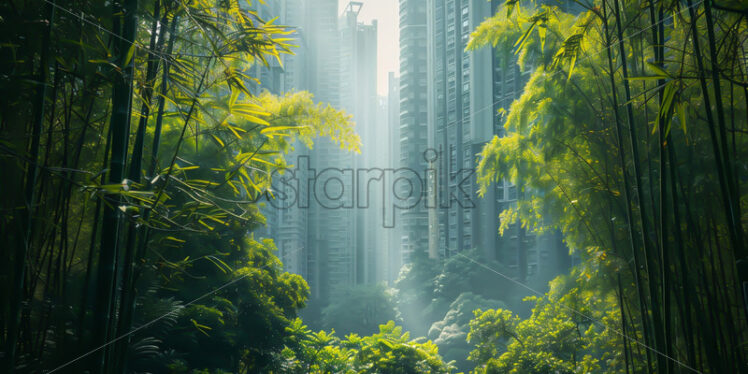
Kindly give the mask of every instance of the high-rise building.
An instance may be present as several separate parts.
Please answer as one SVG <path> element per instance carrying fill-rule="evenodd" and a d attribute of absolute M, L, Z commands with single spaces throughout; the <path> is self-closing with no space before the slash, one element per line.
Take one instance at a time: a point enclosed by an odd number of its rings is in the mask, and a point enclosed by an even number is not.
<path fill-rule="evenodd" d="M 342 150 L 330 139 L 320 138 L 315 141 L 314 149 L 310 151 L 309 159 L 311 164 L 310 178 L 316 178 L 308 210 L 308 234 L 310 277 L 309 282 L 313 296 L 324 302 L 340 289 L 354 284 L 356 280 L 356 227 L 355 212 L 348 202 L 353 201 L 353 184 L 350 178 L 336 178 L 337 173 L 344 172 L 352 173 L 353 156 L 350 152 Z M 305 25 L 307 40 L 307 89 L 315 96 L 315 100 L 340 109 L 341 97 L 340 89 L 341 67 L 341 52 L 338 4 L 338 0 L 321 0 L 305 2 L 307 19 Z"/>
<path fill-rule="evenodd" d="M 389 283 L 394 281 L 399 271 L 399 267 L 393 268 L 393 257 L 399 256 L 399 247 L 393 245 L 393 227 L 388 226 L 384 211 L 384 204 L 391 200 L 392 190 L 388 182 L 384 179 L 388 169 L 392 169 L 391 164 L 392 160 L 391 151 L 391 134 L 389 106 L 390 101 L 388 96 L 377 96 L 377 104 L 376 123 L 373 135 L 372 153 L 368 168 L 384 178 L 367 192 L 371 202 L 368 209 L 368 215 L 372 224 L 370 236 L 373 240 L 372 247 L 375 260 L 374 277 L 373 281 Z"/>
<path fill-rule="evenodd" d="M 284 57 L 283 90 L 309 90 L 315 97 L 315 101 L 343 110 L 352 115 L 356 130 L 362 140 L 362 155 L 357 155 L 342 149 L 329 139 L 317 138 L 313 150 L 305 150 L 299 145 L 289 157 L 294 164 L 294 177 L 302 184 L 311 179 L 315 182 L 300 191 L 300 204 L 277 211 L 267 212 L 268 222 L 277 226 L 269 230 L 275 239 L 286 270 L 296 272 L 304 276 L 311 288 L 312 298 L 322 304 L 341 289 L 359 283 L 367 283 L 383 280 L 383 260 L 380 255 L 383 242 L 382 225 L 378 219 L 376 206 L 381 205 L 381 193 L 371 192 L 370 209 L 359 209 L 354 170 L 381 166 L 387 150 L 381 150 L 386 144 L 377 133 L 380 129 L 378 97 L 376 93 L 377 23 L 363 24 L 357 18 L 363 3 L 351 1 L 339 15 L 337 0 L 310 1 L 286 0 L 282 9 L 286 21 L 296 25 L 298 49 L 296 55 Z"/>
<path fill-rule="evenodd" d="M 268 20 L 278 17 L 276 24 L 287 25 L 293 28 L 294 33 L 289 37 L 293 39 L 291 43 L 297 46 L 292 54 L 281 55 L 282 64 L 272 59 L 268 60 L 268 66 L 257 64 L 251 67 L 249 74 L 259 80 L 248 82 L 249 90 L 256 95 L 264 91 L 279 95 L 296 90 L 303 90 L 306 86 L 306 53 L 304 25 L 305 16 L 302 0 L 268 0 L 263 3 L 252 2 L 253 9 L 261 19 Z M 278 249 L 278 255 L 287 271 L 301 275 L 306 279 L 313 279 L 314 267 L 309 267 L 308 225 L 307 212 L 297 204 L 280 207 L 265 200 L 261 205 L 261 211 L 266 220 L 265 226 L 255 230 L 254 234 L 258 237 L 273 238 Z M 295 164 L 299 157 L 308 157 L 308 150 L 301 144 L 295 144 L 294 149 L 287 157 L 290 163 Z M 293 177 L 304 181 L 307 177 L 305 169 L 293 170 Z M 290 178 L 292 174 L 285 174 L 281 178 Z"/>
<path fill-rule="evenodd" d="M 492 196 L 477 203 L 474 171 L 476 152 L 494 136 L 498 121 L 493 103 L 494 91 L 493 80 L 485 77 L 493 77 L 494 58 L 490 48 L 473 51 L 464 51 L 471 33 L 485 18 L 493 14 L 492 3 L 484 0 L 429 0 L 428 29 L 429 83 L 429 124 L 430 146 L 438 152 L 436 186 L 434 193 L 439 209 L 432 213 L 435 223 L 430 229 L 430 239 L 437 244 L 440 254 L 448 257 L 455 252 L 478 247 L 488 251 L 497 246 L 497 211 Z"/>
<path fill-rule="evenodd" d="M 305 63 L 307 67 L 306 74 L 306 85 L 304 88 L 315 94 L 315 100 L 338 107 L 340 103 L 339 83 L 340 69 L 340 61 L 338 15 L 338 0 L 320 0 L 310 1 L 303 1 L 303 7 L 297 10 L 305 10 L 305 19 L 303 24 L 306 49 Z"/>
<path fill-rule="evenodd" d="M 340 108 L 352 116 L 357 134 L 361 137 L 362 152 L 352 158 L 357 180 L 354 193 L 356 206 L 353 210 L 355 222 L 355 284 L 371 283 L 381 280 L 378 274 L 379 253 L 382 242 L 382 227 L 378 219 L 376 206 L 381 205 L 381 184 L 365 182 L 366 174 L 360 174 L 359 171 L 381 167 L 382 145 L 379 124 L 377 119 L 378 111 L 378 100 L 376 88 L 377 80 L 377 20 L 369 24 L 360 23 L 358 17 L 364 3 L 351 1 L 346 5 L 339 20 L 340 36 Z"/>
<path fill-rule="evenodd" d="M 267 223 L 278 250 L 278 255 L 282 262 L 286 271 L 301 275 L 312 285 L 315 281 L 317 273 L 313 264 L 314 258 L 310 253 L 310 247 L 308 243 L 308 213 L 307 208 L 308 202 L 306 198 L 302 204 L 298 199 L 296 204 L 292 204 L 281 209 L 267 209 L 263 211 L 267 219 Z M 282 0 L 280 7 L 280 18 L 276 23 L 291 27 L 294 31 L 291 44 L 296 46 L 291 54 L 285 54 L 281 56 L 283 63 L 280 94 L 293 91 L 303 90 L 307 85 L 307 42 L 305 24 L 306 17 L 303 0 Z M 296 166 L 309 158 L 309 150 L 302 144 L 296 143 L 287 157 L 290 163 Z M 296 180 L 303 181 L 308 179 L 307 170 L 302 167 L 295 167 L 293 171 L 293 176 Z M 289 173 L 281 178 L 291 178 Z M 301 200 L 301 195 L 296 197 Z"/>
<path fill-rule="evenodd" d="M 267 221 L 266 229 L 257 231 L 257 235 L 274 239 L 285 270 L 302 275 L 308 283 L 314 300 L 326 300 L 333 285 L 349 285 L 355 280 L 354 261 L 355 220 L 350 209 L 329 209 L 331 202 L 321 191 L 315 191 L 315 184 L 307 185 L 307 181 L 321 175 L 324 179 L 325 170 L 351 168 L 352 156 L 327 138 L 316 139 L 313 151 L 298 142 L 287 158 L 294 167 L 278 178 L 292 178 L 299 183 L 298 198 L 292 205 L 278 207 L 279 203 L 271 204 L 267 201 L 262 211 Z M 338 26 L 338 0 L 307 1 L 303 0 L 270 0 L 253 6 L 264 19 L 280 18 L 275 23 L 289 25 L 295 29 L 292 42 L 296 47 L 293 55 L 283 55 L 282 71 L 279 64 L 256 67 L 252 73 L 261 79 L 259 86 L 252 88 L 258 92 L 263 89 L 275 94 L 305 90 L 313 93 L 315 102 L 321 102 L 336 107 L 340 107 L 340 36 Z M 351 182 L 340 186 L 331 186 L 330 192 L 337 188 L 349 194 L 352 188 Z"/>
<path fill-rule="evenodd" d="M 304 0 L 283 0 L 281 8 L 281 18 L 277 23 L 290 27 L 294 32 L 291 36 L 292 40 L 292 44 L 296 46 L 293 50 L 293 54 L 282 54 L 283 68 L 282 78 L 283 84 L 282 92 L 286 92 L 303 90 L 307 85 L 307 77 L 308 73 L 306 69 L 307 51 L 308 47 L 306 34 L 305 21 Z"/>
<path fill-rule="evenodd" d="M 428 216 L 425 204 L 426 189 L 423 175 L 428 166 L 424 154 L 427 148 L 427 56 L 424 48 L 427 40 L 426 15 L 426 0 L 399 0 L 400 22 L 400 141 L 400 166 L 412 170 L 422 179 L 421 183 L 400 183 L 397 187 L 401 196 L 408 197 L 406 205 L 411 208 L 404 209 L 399 217 L 402 228 L 401 247 L 404 261 L 408 261 L 412 253 L 428 251 Z M 432 257 L 437 253 L 429 252 Z"/>
<path fill-rule="evenodd" d="M 354 284 L 396 280 L 401 265 L 408 262 L 413 252 L 427 252 L 432 258 L 452 256 L 457 251 L 475 248 L 515 269 L 520 280 L 543 271 L 563 249 L 557 236 L 538 237 L 514 224 L 499 238 L 499 213 L 516 202 L 521 193 L 516 186 L 502 180 L 482 198 L 477 197 L 474 171 L 477 154 L 494 135 L 503 137 L 503 119 L 496 115 L 498 108 L 508 109 L 512 101 L 520 95 L 527 78 L 516 66 L 514 54 L 488 48 L 465 52 L 471 31 L 496 10 L 499 0 L 400 0 L 400 78 L 390 73 L 388 98 L 381 100 L 376 95 L 377 23 L 362 24 L 358 17 L 362 2 L 351 2 L 339 13 L 337 0 L 268 0 L 257 10 L 268 20 L 279 11 L 281 22 L 295 27 L 295 55 L 284 55 L 282 64 L 257 68 L 262 84 L 256 88 L 278 93 L 294 90 L 309 90 L 317 100 L 350 113 L 363 142 L 361 156 L 342 150 L 330 140 L 318 138 L 312 151 L 298 144 L 288 158 L 295 165 L 293 177 L 301 183 L 315 178 L 317 182 L 300 192 L 298 204 L 282 209 L 264 209 L 269 228 L 262 235 L 274 238 L 286 270 L 302 275 L 311 286 L 312 300 L 322 305 L 340 289 Z M 420 188 L 402 183 L 388 186 L 357 180 L 359 169 L 409 168 L 422 179 Z M 394 222 L 387 222 L 381 209 L 393 193 L 409 197 L 411 208 L 399 211 Z M 369 208 L 357 208 L 364 198 Z"/>
<path fill-rule="evenodd" d="M 502 237 L 498 237 L 499 213 L 517 202 L 521 189 L 504 180 L 491 187 L 482 198 L 477 195 L 476 175 L 477 157 L 484 145 L 494 137 L 504 135 L 503 118 L 497 115 L 499 108 L 509 109 L 511 102 L 520 96 L 528 77 L 518 67 L 513 53 L 487 47 L 472 51 L 465 50 L 472 31 L 486 19 L 494 14 L 502 0 L 428 0 L 427 28 L 428 32 L 427 52 L 428 60 L 428 123 L 429 145 L 440 155 L 435 162 L 436 174 L 434 188 L 428 191 L 439 207 L 429 211 L 429 240 L 441 256 L 448 257 L 457 252 L 477 248 L 488 258 L 495 259 L 516 270 L 515 276 L 521 280 L 538 273 L 542 262 L 565 249 L 556 235 L 539 238 L 532 232 L 528 232 L 518 224 L 511 225 Z"/>
<path fill-rule="evenodd" d="M 400 152 L 401 148 L 400 141 L 400 83 L 399 79 L 394 72 L 389 72 L 388 77 L 387 118 L 387 137 L 388 141 L 386 153 L 389 157 L 385 167 L 391 170 L 395 170 L 401 168 L 400 159 L 401 161 Z M 396 280 L 403 262 L 401 247 L 402 234 L 401 223 L 384 221 L 384 224 L 387 241 L 383 247 L 387 252 L 387 272 L 386 279 L 390 284 Z M 393 193 L 392 184 L 395 181 L 388 181 L 385 192 L 387 195 L 387 202 L 392 201 Z"/>

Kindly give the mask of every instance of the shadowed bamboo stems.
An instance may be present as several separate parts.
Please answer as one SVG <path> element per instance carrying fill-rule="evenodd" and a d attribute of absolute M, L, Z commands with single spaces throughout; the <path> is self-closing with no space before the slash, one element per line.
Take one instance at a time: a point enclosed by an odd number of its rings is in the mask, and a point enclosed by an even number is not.
<path fill-rule="evenodd" d="M 135 284 L 136 243 L 143 230 L 136 222 L 130 220 L 127 224 L 127 232 L 125 254 L 123 263 L 124 271 L 122 282 L 120 300 L 119 318 L 116 336 L 121 336 L 130 331 L 132 324 L 132 315 L 137 294 Z M 139 122 L 137 127 L 135 141 L 130 158 L 128 179 L 133 183 L 141 183 L 142 165 L 146 128 L 149 117 L 154 87 L 160 60 L 155 53 L 148 57 L 145 81 L 140 93 L 140 98 L 144 101 L 141 105 Z M 166 29 L 166 15 L 160 18 L 161 4 L 157 1 L 154 7 L 149 50 L 159 53 L 163 51 Z M 126 366 L 125 355 L 129 339 L 124 339 L 115 346 L 115 362 L 114 367 L 116 372 L 124 371 Z"/>
<path fill-rule="evenodd" d="M 642 265 L 636 243 L 634 220 L 630 195 L 630 183 L 626 165 L 623 136 L 622 121 L 619 115 L 619 106 L 614 64 L 611 38 L 608 24 L 609 20 L 607 10 L 607 2 L 604 1 L 602 5 L 602 24 L 603 24 L 611 90 L 614 118 L 616 130 L 617 149 L 619 164 L 622 173 L 622 177 L 624 184 L 623 192 L 626 208 L 625 212 L 630 246 L 634 262 L 634 280 L 638 297 L 638 304 L 645 346 L 650 344 L 649 319 L 647 311 L 646 292 L 643 288 L 643 282 L 641 273 Z M 648 369 L 652 367 L 652 354 L 650 350 L 646 350 L 647 364 Z"/>
<path fill-rule="evenodd" d="M 112 95 L 112 112 L 110 123 L 112 129 L 111 138 L 111 155 L 107 181 L 114 185 L 124 183 L 126 154 L 128 148 L 132 90 L 134 41 L 136 33 L 138 0 L 126 0 L 119 11 L 125 14 L 120 37 L 116 42 L 115 55 L 119 64 L 123 68 L 121 74 L 115 74 Z M 104 344 L 111 338 L 116 321 L 112 312 L 116 306 L 114 295 L 117 285 L 117 262 L 119 257 L 121 216 L 119 211 L 120 201 L 119 195 L 110 195 L 106 199 L 103 209 L 101 244 L 98 268 L 96 300 L 93 314 L 94 318 L 92 348 Z M 91 371 L 103 371 L 112 364 L 109 360 L 110 349 L 106 348 L 96 352 L 91 360 Z M 114 14 L 115 26 L 120 15 Z"/>
<path fill-rule="evenodd" d="M 649 287 L 649 295 L 653 323 L 654 341 L 654 348 L 661 352 L 666 352 L 665 346 L 663 327 L 660 322 L 662 321 L 661 305 L 654 272 L 656 268 L 655 253 L 650 244 L 649 218 L 643 196 L 643 185 L 641 175 L 640 157 L 637 132 L 637 124 L 634 118 L 627 62 L 627 53 L 624 40 L 623 19 L 618 0 L 614 0 L 614 11 L 621 65 L 626 111 L 628 120 L 629 136 L 634 174 L 634 185 L 637 197 L 635 201 L 639 211 L 639 219 L 641 228 L 642 242 L 645 270 Z M 666 359 L 662 354 L 658 354 L 656 358 L 658 363 L 657 367 L 660 371 L 667 366 Z"/>
<path fill-rule="evenodd" d="M 47 18 L 43 33 L 43 39 L 37 77 L 38 85 L 34 107 L 34 115 L 31 127 L 31 141 L 28 149 L 29 155 L 29 161 L 26 166 L 25 185 L 25 202 L 26 206 L 21 217 L 22 239 L 18 240 L 14 257 L 15 261 L 13 268 L 12 291 L 10 295 L 9 312 L 5 327 L 6 339 L 4 366 L 6 371 L 11 374 L 14 372 L 14 368 L 19 330 L 21 307 L 26 277 L 27 259 L 33 238 L 34 212 L 37 203 L 36 199 L 37 177 L 39 173 L 38 160 L 40 149 L 40 141 L 45 111 L 45 102 L 47 94 L 47 85 L 50 55 L 50 35 L 54 21 L 55 9 L 51 3 L 45 7 Z"/>
<path fill-rule="evenodd" d="M 712 2 L 698 7 L 691 3 L 684 10 L 676 4 L 657 1 L 638 3 L 613 1 L 587 8 L 601 19 L 599 36 L 606 48 L 608 71 L 602 73 L 609 82 L 612 101 L 610 112 L 616 122 L 613 144 L 623 184 L 620 201 L 625 201 L 629 254 L 612 243 L 612 253 L 630 263 L 633 285 L 624 283 L 624 287 L 636 291 L 636 298 L 628 301 L 624 290 L 619 301 L 622 327 L 634 336 L 636 331 L 642 331 L 648 361 L 646 371 L 669 373 L 690 369 L 708 372 L 740 371 L 745 351 L 745 317 L 735 313 L 742 309 L 740 269 L 735 270 L 734 261 L 743 257 L 739 238 L 743 230 L 733 213 L 740 209 L 733 206 L 742 198 L 737 176 L 744 168 L 739 149 L 742 140 L 733 116 L 744 111 L 736 103 L 734 89 L 723 95 L 719 80 L 728 80 L 731 87 L 742 74 L 732 43 L 742 40 L 745 20 L 734 15 L 713 14 L 707 9 Z M 586 94 L 589 90 L 579 88 L 590 73 L 582 69 L 577 80 L 569 72 L 566 86 L 549 88 L 549 78 L 529 82 L 525 94 L 511 106 L 512 111 L 522 114 L 509 117 L 506 127 L 522 146 L 523 141 L 538 147 L 539 153 L 555 151 L 542 142 L 560 142 L 557 136 L 577 137 L 577 122 L 568 132 L 548 131 L 543 127 L 560 122 L 553 115 L 568 115 L 576 121 L 575 114 L 554 112 L 542 107 L 543 98 L 536 92 L 549 92 L 563 96 L 570 86 Z M 521 25 L 522 39 L 512 47 L 524 56 L 538 52 L 538 46 L 527 46 L 535 25 L 525 28 L 548 11 L 544 8 L 528 19 L 511 19 Z M 511 141 L 488 145 L 482 155 L 517 165 L 516 155 L 501 150 L 496 146 L 513 147 Z M 566 176 L 569 184 L 580 183 L 588 188 L 566 191 L 563 196 L 587 196 L 587 191 L 597 187 L 575 176 Z M 568 38 L 555 54 L 555 60 L 569 59 L 570 38 L 563 27 L 555 31 Z M 524 117 L 536 123 L 532 138 L 525 140 L 523 136 Z M 550 159 L 566 170 L 576 167 L 567 159 Z M 575 26 L 588 29 L 587 14 L 577 17 Z M 510 33 L 498 31 L 493 40 L 494 45 L 505 43 L 502 37 Z M 637 354 L 624 344 L 623 361 Z M 570 148 L 573 154 L 563 156 L 590 165 Z M 490 164 L 486 177 L 495 169 L 500 175 L 508 172 Z M 700 40 L 708 40 L 708 53 L 701 53 Z M 709 205 L 710 198 L 720 198 L 722 206 Z M 635 12 L 632 7 L 644 5 L 650 12 Z M 491 23 L 511 28 L 497 16 Z M 595 70 L 597 62 L 589 64 L 594 77 L 602 75 Z M 627 315 L 628 306 L 638 307 L 638 313 Z M 586 51 L 585 58 L 596 59 L 594 52 Z M 571 59 L 571 68 L 582 60 L 575 57 Z M 549 73 L 548 66 L 542 65 L 537 71 Z M 588 238 L 583 245 L 599 246 Z M 527 103 L 538 103 L 538 109 L 530 108 Z M 538 32 L 541 47 L 545 33 Z M 617 233 L 613 230 L 610 236 L 615 243 Z M 481 29 L 474 34 L 485 38 Z M 518 173 L 516 165 L 509 173 Z"/>

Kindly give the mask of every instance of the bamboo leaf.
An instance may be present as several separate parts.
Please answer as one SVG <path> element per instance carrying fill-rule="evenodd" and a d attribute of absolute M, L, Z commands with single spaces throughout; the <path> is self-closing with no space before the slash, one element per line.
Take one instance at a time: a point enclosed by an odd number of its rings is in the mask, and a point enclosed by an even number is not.
<path fill-rule="evenodd" d="M 212 137 L 222 148 L 225 147 L 225 143 L 217 136 L 215 134 L 211 134 Z"/>
<path fill-rule="evenodd" d="M 567 79 L 567 81 L 571 79 L 572 75 L 575 65 L 577 57 L 577 56 L 578 55 L 574 54 L 571 59 L 570 64 L 569 71 Z"/>
<path fill-rule="evenodd" d="M 193 319 L 191 319 L 191 321 L 196 329 L 202 333 L 206 336 L 211 336 L 204 330 L 208 330 L 208 331 L 212 330 L 212 328 L 208 326 L 200 324 L 196 321 Z"/>
<path fill-rule="evenodd" d="M 664 126 L 664 130 L 666 134 L 669 133 L 672 120 L 672 116 L 675 96 L 678 90 L 675 84 L 676 81 L 669 81 L 665 86 L 663 92 L 663 97 L 658 116 L 655 125 L 653 129 L 653 133 L 659 130 L 660 126 Z"/>
<path fill-rule="evenodd" d="M 186 241 L 172 236 L 168 236 L 164 238 L 166 239 L 164 240 L 168 240 L 173 241 L 179 243 L 186 243 Z"/>
<path fill-rule="evenodd" d="M 659 75 L 652 75 L 650 76 L 646 76 L 628 77 L 627 79 L 631 81 L 635 81 L 646 80 L 644 81 L 654 80 L 667 79 L 668 77 L 669 76 Z"/>
<path fill-rule="evenodd" d="M 655 72 L 657 76 L 661 76 L 667 78 L 672 78 L 669 73 L 668 73 L 664 70 L 658 66 L 650 62 L 646 62 L 647 66 Z"/>
<path fill-rule="evenodd" d="M 198 222 L 199 223 L 203 226 L 207 228 L 208 230 L 213 231 L 214 229 L 214 228 L 206 223 L 201 219 L 199 219 Z"/>
<path fill-rule="evenodd" d="M 231 95 L 229 101 L 229 108 L 233 108 L 237 100 L 240 93 L 240 90 L 232 88 L 231 93 Z"/>
<path fill-rule="evenodd" d="M 522 37 L 518 40 L 517 41 L 514 46 L 516 47 L 515 54 L 519 54 L 519 53 L 522 49 L 525 43 L 528 39 L 530 34 L 533 30 L 537 24 L 537 20 L 530 25 L 530 26 L 525 32 Z"/>
<path fill-rule="evenodd" d="M 134 55 L 136 49 L 136 45 L 135 43 L 131 43 L 130 47 L 124 59 L 122 66 L 128 66 L 131 61 Z"/>
<path fill-rule="evenodd" d="M 281 131 L 292 130 L 298 131 L 308 126 L 271 126 L 261 129 L 260 132 L 261 134 L 266 135 L 281 132 Z"/>
<path fill-rule="evenodd" d="M 678 108 L 678 114 L 681 125 L 683 131 L 687 136 L 688 130 L 687 132 L 686 115 L 686 106 L 684 102 L 680 100 L 677 104 Z"/>

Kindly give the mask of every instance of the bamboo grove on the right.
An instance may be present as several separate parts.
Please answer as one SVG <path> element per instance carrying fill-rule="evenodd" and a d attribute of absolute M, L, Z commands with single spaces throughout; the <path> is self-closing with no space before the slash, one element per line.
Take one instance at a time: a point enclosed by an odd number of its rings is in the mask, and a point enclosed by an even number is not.
<path fill-rule="evenodd" d="M 507 109 L 505 138 L 495 138 L 482 150 L 479 177 L 483 192 L 497 179 L 514 179 L 521 172 L 525 197 L 515 209 L 524 227 L 561 229 L 569 246 L 590 270 L 589 290 L 597 297 L 609 296 L 619 305 L 617 326 L 607 325 L 621 334 L 619 370 L 627 373 L 746 372 L 748 340 L 748 270 L 745 235 L 747 193 L 748 77 L 748 9 L 745 3 L 724 1 L 617 1 L 575 2 L 577 17 L 557 7 L 508 0 L 496 15 L 476 30 L 469 48 L 491 48 L 509 64 L 516 60 L 522 71 L 531 74 L 523 95 Z M 560 218 L 549 223 L 548 216 Z"/>

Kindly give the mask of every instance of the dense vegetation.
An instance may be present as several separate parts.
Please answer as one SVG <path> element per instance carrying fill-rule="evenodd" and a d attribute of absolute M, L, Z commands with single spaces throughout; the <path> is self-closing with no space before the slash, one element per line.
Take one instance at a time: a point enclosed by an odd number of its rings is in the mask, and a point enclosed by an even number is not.
<path fill-rule="evenodd" d="M 748 86 L 746 82 L 746 6 L 708 2 L 595 2 L 576 18 L 550 6 L 534 7 L 512 2 L 476 30 L 470 48 L 478 48 L 488 44 L 517 55 L 517 65 L 531 75 L 522 95 L 505 113 L 507 136 L 493 139 L 482 151 L 478 177 L 484 190 L 500 177 L 523 183 L 518 206 L 501 213 L 504 225 L 517 220 L 532 230 L 561 229 L 566 242 L 582 261 L 569 275 L 553 282 L 549 293 L 537 301 L 530 320 L 520 322 L 507 311 L 485 311 L 472 325 L 471 340 L 479 339 L 478 359 L 487 371 L 550 372 L 624 371 L 629 372 L 746 372 L 746 243 L 744 233 L 746 221 L 746 143 Z M 497 343 L 506 344 L 505 350 L 496 351 Z M 499 358 L 489 353 L 504 352 Z M 544 338 L 548 332 L 557 339 Z"/>
<path fill-rule="evenodd" d="M 265 222 L 255 203 L 269 191 L 271 172 L 285 166 L 284 156 L 296 139 L 311 147 L 314 136 L 328 136 L 345 147 L 356 151 L 359 142 L 347 115 L 313 101 L 307 93 L 291 93 L 281 97 L 250 93 L 254 78 L 246 75 L 248 68 L 289 52 L 288 30 L 264 21 L 230 1 L 217 6 L 208 2 L 128 1 L 107 5 L 97 2 L 56 3 L 31 1 L 2 4 L 2 166 L 2 190 L 3 281 L 2 296 L 4 372 L 51 370 L 65 363 L 64 372 L 144 371 L 161 372 L 220 371 L 264 371 L 280 362 L 286 331 L 310 293 L 303 278 L 283 272 L 271 241 L 256 239 L 247 233 Z"/>
<path fill-rule="evenodd" d="M 446 373 L 464 369 L 480 373 L 702 372 L 717 373 L 748 372 L 746 213 L 748 165 L 747 11 L 743 2 L 598 1 L 578 4 L 582 13 L 573 16 L 556 7 L 509 0 L 473 33 L 470 48 L 490 48 L 506 65 L 517 64 L 529 77 L 523 95 L 499 114 L 505 122 L 506 135 L 487 144 L 480 157 L 479 179 L 483 192 L 502 179 L 519 183 L 519 204 L 501 213 L 502 227 L 517 222 L 536 232 L 559 230 L 577 260 L 570 272 L 552 280 L 544 294 L 498 275 L 508 273 L 498 262 L 477 259 L 480 250 L 438 261 L 416 256 L 391 290 L 379 285 L 356 287 L 321 311 L 322 331 L 314 332 L 298 317 L 310 293 L 302 277 L 284 272 L 272 241 L 254 236 L 253 230 L 264 224 L 257 201 L 271 195 L 270 174 L 287 166 L 284 157 L 294 146 L 312 147 L 316 136 L 330 137 L 344 148 L 356 152 L 360 143 L 348 116 L 300 92 L 277 96 L 261 93 L 248 68 L 293 52 L 289 31 L 239 6 L 239 1 L 124 0 L 119 2 L 15 0 L 0 4 L 0 217 L 2 265 L 0 269 L 1 371 L 204 373 L 243 372 L 346 373 Z"/>

